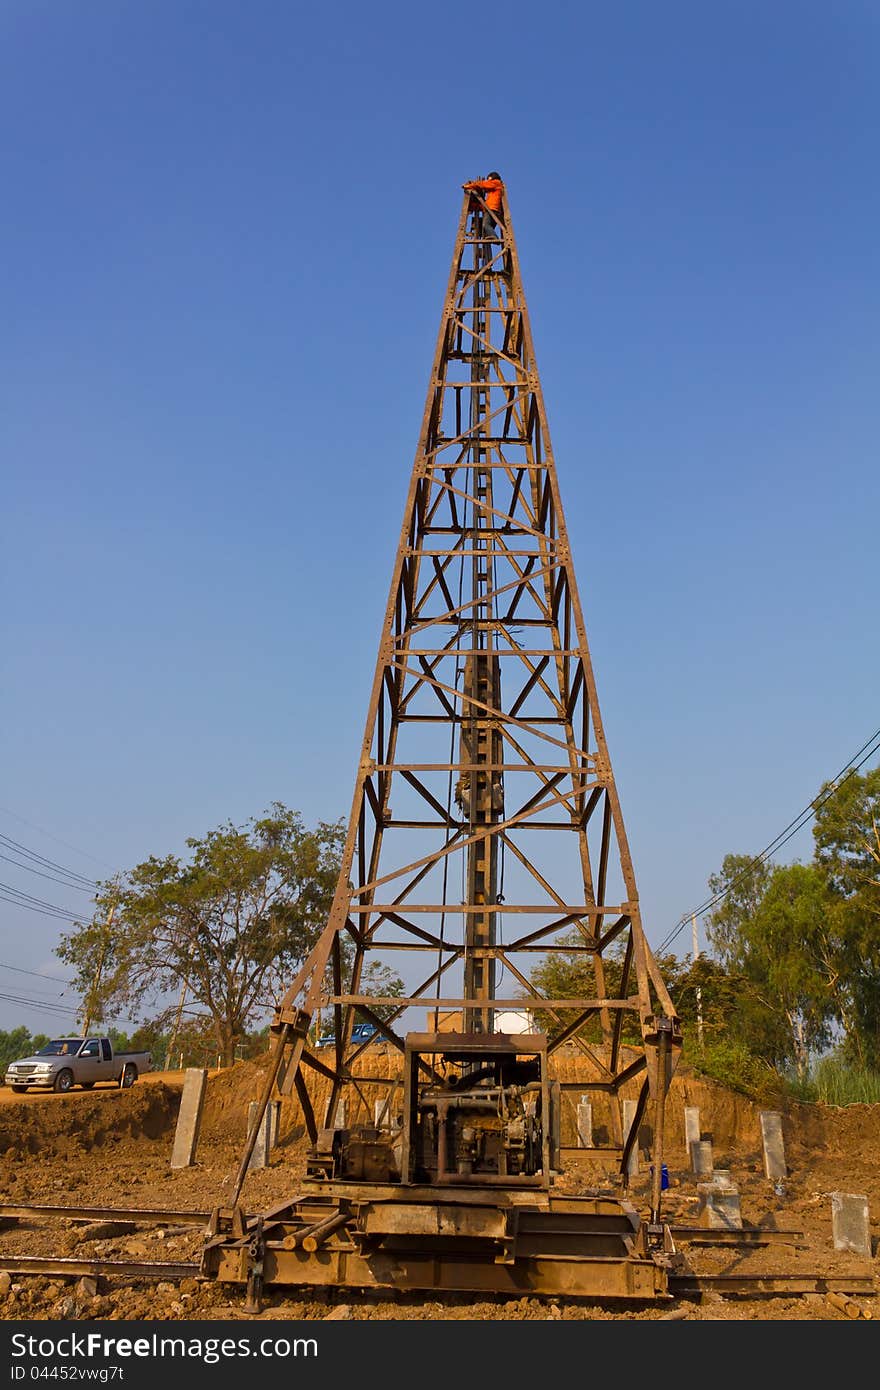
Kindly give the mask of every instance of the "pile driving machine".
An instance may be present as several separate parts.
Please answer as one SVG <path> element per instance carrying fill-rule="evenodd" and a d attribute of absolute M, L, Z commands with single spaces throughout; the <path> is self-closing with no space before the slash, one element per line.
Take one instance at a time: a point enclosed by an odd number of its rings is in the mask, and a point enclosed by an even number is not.
<path fill-rule="evenodd" d="M 381 638 L 339 880 L 326 929 L 274 1014 L 271 1062 L 228 1206 L 215 1210 L 202 1258 L 204 1274 L 248 1287 L 254 1301 L 265 1284 L 654 1298 L 666 1294 L 671 1245 L 660 1211 L 664 1101 L 682 1043 L 680 1024 L 643 932 L 633 869 L 601 719 L 507 200 L 494 216 L 477 190 L 465 192 Z M 260 1216 L 246 1215 L 240 1201 L 262 1118 L 276 1095 L 297 1097 L 310 1143 L 306 1175 L 283 1203 Z M 558 1181 L 572 1137 L 572 1089 L 594 1101 L 594 1135 L 580 1136 L 580 1157 L 607 1161 L 615 1177 L 584 1196 L 563 1196 Z M 592 569 L 609 581 L 626 554 L 627 532 L 587 513 L 584 528 Z M 654 1175 L 646 1212 L 635 1210 L 627 1182 L 636 1145 L 647 1142 Z M 332 1020 L 333 1047 L 316 1046 L 318 1013 Z M 381 988 L 391 962 L 406 981 L 403 994 Z M 352 1029 L 365 1020 L 377 1030 L 369 1041 L 354 1041 Z M 578 1058 L 578 1078 L 566 1080 L 559 1061 Z"/>

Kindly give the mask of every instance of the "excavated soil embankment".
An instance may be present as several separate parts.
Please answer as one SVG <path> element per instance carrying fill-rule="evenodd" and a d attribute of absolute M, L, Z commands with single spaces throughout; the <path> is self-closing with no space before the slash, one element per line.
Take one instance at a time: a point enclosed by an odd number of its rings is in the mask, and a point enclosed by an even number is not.
<path fill-rule="evenodd" d="M 64 1098 L 65 1103 L 51 1103 L 49 1096 L 42 1097 L 43 1105 L 11 1103 L 0 1108 L 0 1152 L 5 1163 L 14 1163 L 31 1156 L 67 1158 L 98 1150 L 111 1150 L 130 1141 L 159 1140 L 175 1126 L 180 1100 L 180 1089 L 160 1082 L 121 1090 L 114 1088 L 86 1094 L 74 1094 Z"/>

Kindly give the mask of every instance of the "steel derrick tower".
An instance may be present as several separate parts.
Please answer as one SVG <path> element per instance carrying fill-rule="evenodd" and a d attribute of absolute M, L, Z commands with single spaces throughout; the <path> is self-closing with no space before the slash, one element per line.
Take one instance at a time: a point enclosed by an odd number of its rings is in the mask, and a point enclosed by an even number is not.
<path fill-rule="evenodd" d="M 272 1060 L 261 1102 L 264 1111 L 275 1088 L 299 1098 L 312 1146 L 310 1180 L 338 1198 L 334 1214 L 354 1222 L 352 1184 L 378 1182 L 435 1193 L 471 1186 L 547 1193 L 560 1166 L 560 1086 L 553 1065 L 561 1050 L 585 1057 L 592 1080 L 575 1086 L 612 1104 L 613 1119 L 605 1150 L 614 1156 L 624 1186 L 642 1121 L 653 1119 L 655 1172 L 649 1226 L 659 1222 L 663 1103 L 682 1042 L 679 1021 L 643 931 L 634 871 L 603 727 L 508 204 L 496 221 L 478 193 L 464 193 L 426 400 L 385 611 L 338 884 L 325 931 L 275 1012 Z M 353 1041 L 352 1028 L 365 1020 L 387 1044 L 385 1077 L 369 1076 L 370 1090 L 387 1085 L 385 1106 L 368 1107 L 362 1064 L 371 1042 Z M 536 963 L 577 963 L 578 990 L 563 997 L 537 989 L 531 978 Z M 407 981 L 404 997 L 376 995 L 364 975 L 375 960 L 392 964 Z M 518 1035 L 503 1031 L 512 1010 L 536 1014 L 540 1025 Z M 333 1046 L 317 1047 L 311 1027 L 318 1010 L 332 1024 Z M 251 1131 L 233 1193 L 239 1199 L 257 1129 Z M 636 1099 L 634 1114 L 624 1133 L 619 1102 L 624 1089 Z M 415 1010 L 420 1031 L 403 1031 Z"/>

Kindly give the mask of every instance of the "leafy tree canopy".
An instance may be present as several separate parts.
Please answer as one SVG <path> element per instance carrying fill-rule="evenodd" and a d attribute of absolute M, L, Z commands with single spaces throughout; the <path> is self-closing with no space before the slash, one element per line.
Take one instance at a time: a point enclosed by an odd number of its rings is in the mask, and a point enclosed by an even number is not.
<path fill-rule="evenodd" d="M 816 817 L 813 830 L 817 861 L 832 889 L 848 900 L 857 899 L 860 910 L 877 925 L 880 920 L 880 766 L 863 775 L 851 773 L 832 789 L 832 784 L 825 784 L 817 801 Z"/>
<path fill-rule="evenodd" d="M 741 939 L 741 953 L 748 977 L 759 984 L 765 996 L 787 1019 L 791 1037 L 791 1054 L 801 1074 L 805 1073 L 810 1052 L 820 1051 L 831 1042 L 831 1023 L 839 1017 L 840 941 L 836 928 L 838 919 L 824 879 L 815 865 L 794 864 L 774 868 L 751 920 L 744 924 Z"/>
<path fill-rule="evenodd" d="M 839 935 L 840 1005 L 845 1034 L 843 1053 L 858 1064 L 880 1070 L 880 766 L 863 775 L 853 772 L 844 777 L 836 787 L 826 783 L 818 799 L 813 833 L 816 863 L 837 906 L 837 924 Z"/>
<path fill-rule="evenodd" d="M 559 937 L 558 946 L 571 948 L 542 957 L 530 973 L 530 983 L 543 995 L 549 998 L 596 998 L 597 990 L 592 954 L 576 948 L 583 946 L 583 937 L 576 927 Z M 554 1014 L 540 1008 L 530 995 L 523 993 L 523 1001 L 535 1014 L 536 1025 L 552 1039 L 558 1035 L 568 1023 L 571 1014 L 563 1013 Z M 622 945 L 613 947 L 603 957 L 608 995 L 616 995 L 621 991 L 624 962 L 624 951 Z M 657 958 L 657 963 L 667 988 L 675 1000 L 677 986 L 687 971 L 687 965 L 672 955 Z M 641 1032 L 636 1015 L 624 1013 L 622 1041 L 630 1045 L 641 1044 Z M 601 1038 L 600 1019 L 593 1016 L 577 1034 L 585 1041 L 596 1044 Z"/>
<path fill-rule="evenodd" d="M 95 1019 L 137 1015 L 147 1005 L 185 987 L 188 1002 L 210 1018 L 217 1050 L 228 1065 L 234 1060 L 235 1047 L 254 1020 L 271 1008 L 307 955 L 326 922 L 338 874 L 344 830 L 341 823 L 304 827 L 300 814 L 275 802 L 264 816 L 240 827 L 228 822 L 200 838 L 187 839 L 189 858 L 152 856 L 136 866 L 121 881 L 100 885 L 94 921 L 79 925 L 58 945 L 57 954 L 76 971 L 76 982 Z M 164 1012 L 169 1019 L 177 1007 L 171 1001 Z"/>
<path fill-rule="evenodd" d="M 752 918 L 765 893 L 771 873 L 770 866 L 764 861 L 745 854 L 727 854 L 724 859 L 719 872 L 709 876 L 708 886 L 713 898 L 721 895 L 720 900 L 706 920 L 707 935 L 713 951 L 719 960 L 735 969 L 742 965 L 743 932 L 746 925 Z"/>
<path fill-rule="evenodd" d="M 719 872 L 709 877 L 709 890 L 720 897 L 705 921 L 708 939 L 720 965 L 748 982 L 750 995 L 762 1005 L 755 1022 L 777 1020 L 772 1028 L 760 1027 L 750 1035 L 750 1045 L 779 1067 L 794 1061 L 803 1075 L 810 1054 L 821 1052 L 837 1039 L 842 1054 L 862 1066 L 880 1067 L 880 772 L 879 768 L 865 774 L 849 773 L 837 785 L 825 783 L 815 801 L 814 856 L 811 863 L 771 867 L 766 861 L 739 854 L 726 855 Z M 778 1025 L 785 1020 L 785 1039 Z"/>

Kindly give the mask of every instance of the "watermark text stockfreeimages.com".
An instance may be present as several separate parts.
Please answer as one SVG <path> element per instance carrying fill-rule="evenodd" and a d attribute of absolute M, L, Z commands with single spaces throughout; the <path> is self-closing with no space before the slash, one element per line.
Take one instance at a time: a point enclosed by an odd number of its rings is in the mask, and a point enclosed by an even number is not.
<path fill-rule="evenodd" d="M 317 1357 L 318 1345 L 316 1338 L 265 1337 L 261 1338 L 239 1337 L 163 1336 L 155 1332 L 142 1336 L 112 1336 L 101 1332 L 65 1333 L 56 1337 L 16 1333 L 11 1336 L 11 1353 L 14 1363 L 18 1360 L 43 1361 L 73 1360 L 80 1358 L 120 1361 L 170 1358 L 184 1360 L 195 1360 L 211 1365 L 227 1359 L 246 1358 L 286 1359 L 292 1357 Z M 12 1379 L 24 1379 L 27 1373 L 26 1365 L 19 1365 L 14 1371 Z"/>

